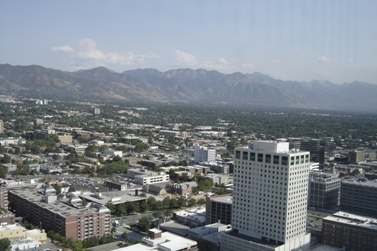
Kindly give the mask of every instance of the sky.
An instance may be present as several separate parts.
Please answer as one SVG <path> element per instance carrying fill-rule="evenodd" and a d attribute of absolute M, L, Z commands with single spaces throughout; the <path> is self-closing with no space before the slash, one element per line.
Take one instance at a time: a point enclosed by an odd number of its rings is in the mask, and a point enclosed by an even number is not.
<path fill-rule="evenodd" d="M 224 73 L 240 72 L 245 73 L 259 72 L 278 79 L 303 81 L 326 80 L 336 83 L 349 83 L 355 81 L 360 81 L 377 84 L 377 0 L 256 0 L 147 0 L 66 0 L 62 1 L 48 0 L 0 0 L 0 63 L 15 65 L 37 65 L 67 71 L 74 71 L 102 66 L 117 72 L 141 68 L 154 68 L 162 71 L 183 68 L 214 70 Z"/>

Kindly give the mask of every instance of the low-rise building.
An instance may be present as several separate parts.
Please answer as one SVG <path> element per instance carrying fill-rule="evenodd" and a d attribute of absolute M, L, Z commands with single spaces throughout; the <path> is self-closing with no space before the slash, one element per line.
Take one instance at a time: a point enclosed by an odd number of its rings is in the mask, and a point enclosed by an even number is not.
<path fill-rule="evenodd" d="M 147 184 L 143 186 L 143 191 L 158 195 L 166 195 L 170 189 L 171 183 L 169 182 L 161 182 L 163 183 Z"/>
<path fill-rule="evenodd" d="M 127 190 L 127 185 L 126 183 L 122 183 L 115 181 L 110 180 L 106 180 L 104 183 L 105 183 L 105 186 L 111 189 L 120 190 L 118 191 L 123 191 Z"/>
<path fill-rule="evenodd" d="M 10 250 L 12 251 L 27 250 L 37 250 L 37 248 L 39 248 L 41 244 L 40 242 L 32 238 L 22 238 L 20 239 L 15 239 L 11 241 L 11 246 Z"/>
<path fill-rule="evenodd" d="M 25 237 L 25 228 L 20 225 L 17 223 L 18 224 L 7 225 L 9 224 L 4 224 L 0 226 L 0 239 L 5 238 L 20 238 Z"/>
<path fill-rule="evenodd" d="M 214 224 L 210 224 L 203 226 L 195 228 L 189 230 L 188 237 L 195 240 L 199 240 L 203 238 L 205 236 L 213 233 L 225 231 L 230 229 L 230 225 L 227 225 L 219 223 L 212 223 Z"/>
<path fill-rule="evenodd" d="M 127 172 L 127 177 L 135 180 L 133 181 L 137 184 L 143 185 L 156 183 L 167 182 L 169 181 L 169 175 L 162 172 L 156 172 L 150 171 L 143 169 L 129 169 Z"/>
<path fill-rule="evenodd" d="M 212 179 L 214 184 L 218 184 L 219 185 L 223 184 L 226 185 L 232 183 L 233 183 L 233 177 L 228 175 L 216 174 L 211 173 L 206 175 L 205 178 L 210 179 Z"/>
<path fill-rule="evenodd" d="M 198 249 L 196 241 L 168 232 L 163 232 L 158 229 L 150 229 L 148 232 L 148 237 L 142 238 L 141 243 L 122 248 L 116 249 L 116 251 L 184 251 L 197 251 Z"/>
<path fill-rule="evenodd" d="M 171 187 L 171 191 L 174 195 L 175 194 L 183 196 L 187 196 L 186 197 L 192 194 L 192 188 L 193 188 L 197 187 L 197 183 L 194 181 L 191 182 L 177 183 L 172 184 Z"/>
<path fill-rule="evenodd" d="M 231 224 L 232 210 L 232 196 L 228 194 L 225 195 L 211 196 L 206 197 L 206 224 L 212 224 L 218 222 L 226 225 Z"/>
<path fill-rule="evenodd" d="M 206 209 L 202 207 L 197 207 L 199 208 L 194 208 L 178 211 L 173 213 L 173 217 L 174 219 L 191 227 L 196 227 L 205 225 L 205 211 Z"/>
<path fill-rule="evenodd" d="M 339 212 L 327 217 L 322 220 L 322 243 L 340 248 L 344 248 L 345 251 L 352 250 L 363 250 L 367 251 L 372 250 L 377 250 L 377 219 L 364 217 L 357 215 L 344 212 Z"/>
<path fill-rule="evenodd" d="M 340 196 L 340 179 L 337 175 L 328 173 L 316 172 L 310 172 L 309 177 L 309 182 L 308 205 L 309 208 L 314 207 L 317 209 L 323 209 L 328 210 L 339 206 Z"/>
<path fill-rule="evenodd" d="M 342 211 L 363 215 L 371 217 L 377 217 L 377 183 L 375 180 L 371 181 L 365 178 L 353 180 L 346 180 L 341 182 L 340 203 L 340 207 Z"/>

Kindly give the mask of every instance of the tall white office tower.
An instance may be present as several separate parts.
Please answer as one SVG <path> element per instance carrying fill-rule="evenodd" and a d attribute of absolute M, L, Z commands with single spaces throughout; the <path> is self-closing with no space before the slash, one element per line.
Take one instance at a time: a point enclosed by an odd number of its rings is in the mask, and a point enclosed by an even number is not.
<path fill-rule="evenodd" d="M 232 217 L 232 227 L 234 231 L 230 234 L 222 236 L 221 245 L 221 250 L 249 250 L 308 250 L 310 245 L 310 234 L 306 234 L 306 225 L 309 167 L 310 154 L 296 149 L 289 149 L 289 142 L 258 141 L 250 144 L 248 148 L 236 148 L 234 159 L 234 183 Z"/>

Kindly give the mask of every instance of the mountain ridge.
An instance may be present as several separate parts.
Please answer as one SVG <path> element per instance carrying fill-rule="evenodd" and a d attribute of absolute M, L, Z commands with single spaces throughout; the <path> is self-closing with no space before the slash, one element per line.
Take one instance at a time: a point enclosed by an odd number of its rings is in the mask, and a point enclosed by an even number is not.
<path fill-rule="evenodd" d="M 14 66 L 7 64 L 0 64 L 0 93 L 10 93 L 27 97 L 66 100 L 77 100 L 88 99 L 102 101 L 111 101 L 134 100 L 150 102 L 223 103 L 303 108 L 349 110 L 377 110 L 377 89 L 377 85 L 356 81 L 351 83 L 335 84 L 328 81 L 313 80 L 309 82 L 299 81 L 283 81 L 258 72 L 245 74 L 238 72 L 226 74 L 214 70 L 194 69 L 187 68 L 170 70 L 163 72 L 152 68 L 129 70 L 119 73 L 104 67 L 100 67 L 72 72 L 57 70 L 36 65 L 24 66 Z"/>

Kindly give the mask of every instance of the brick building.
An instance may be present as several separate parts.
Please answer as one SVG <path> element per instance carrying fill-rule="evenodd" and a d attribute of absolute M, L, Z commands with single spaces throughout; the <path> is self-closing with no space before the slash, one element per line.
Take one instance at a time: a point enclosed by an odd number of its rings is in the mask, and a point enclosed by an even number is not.
<path fill-rule="evenodd" d="M 364 217 L 357 215 L 344 212 L 338 212 L 331 216 L 328 216 L 322 220 L 322 229 L 323 243 L 329 245 L 341 248 L 344 248 L 345 251 L 351 250 L 366 251 L 373 250 L 377 250 L 377 219 Z"/>
<path fill-rule="evenodd" d="M 70 204 L 70 198 L 63 198 L 58 200 L 52 189 L 48 187 L 44 189 L 36 186 L 25 187 L 12 189 L 8 190 L 10 209 L 18 216 L 21 216 L 35 225 L 40 226 L 44 229 L 52 230 L 68 238 L 72 238 L 76 240 L 83 240 L 92 237 L 99 237 L 110 233 L 111 224 L 110 223 L 110 210 L 101 204 L 89 203 L 85 206 L 77 206 L 82 203 L 74 204 Z"/>

